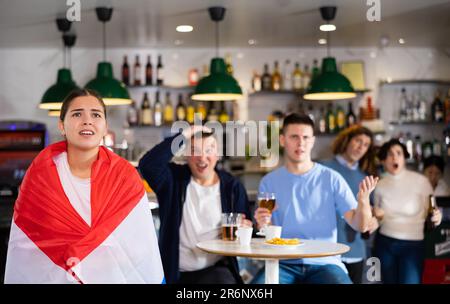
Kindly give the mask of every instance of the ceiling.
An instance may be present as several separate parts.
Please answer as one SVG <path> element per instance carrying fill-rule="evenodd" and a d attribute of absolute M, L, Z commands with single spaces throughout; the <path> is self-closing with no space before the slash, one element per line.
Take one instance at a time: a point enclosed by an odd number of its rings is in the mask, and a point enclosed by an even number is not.
<path fill-rule="evenodd" d="M 81 0 L 81 21 L 72 25 L 73 30 L 78 35 L 76 47 L 101 47 L 101 24 L 97 21 L 94 9 L 97 6 L 113 6 L 114 10 L 112 19 L 107 25 L 107 47 L 156 48 L 175 47 L 178 39 L 178 47 L 214 47 L 214 25 L 206 11 L 209 6 L 221 5 L 227 8 L 224 21 L 220 23 L 220 46 L 225 47 L 249 47 L 249 39 L 257 40 L 253 47 L 302 47 L 318 46 L 318 38 L 325 38 L 325 34 L 319 31 L 318 27 L 322 22 L 318 8 L 324 5 L 336 5 L 338 9 L 335 21 L 338 30 L 331 34 L 332 46 L 364 47 L 380 45 L 381 37 L 388 37 L 390 46 L 399 46 L 398 39 L 404 38 L 407 46 L 445 48 L 450 47 L 450 0 L 381 0 L 381 22 L 368 22 L 365 15 L 369 8 L 364 0 L 159 0 L 101 0 Z M 68 7 L 65 0 L 0 0 L 0 47 L 59 47 L 62 43 L 54 21 L 58 16 L 64 16 Z M 177 33 L 174 28 L 180 24 L 191 24 L 195 30 L 190 33 Z"/>

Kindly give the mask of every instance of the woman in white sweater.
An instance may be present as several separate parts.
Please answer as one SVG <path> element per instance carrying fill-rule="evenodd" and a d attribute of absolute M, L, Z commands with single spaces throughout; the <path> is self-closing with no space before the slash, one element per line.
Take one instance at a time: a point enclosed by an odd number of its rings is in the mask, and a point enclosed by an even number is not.
<path fill-rule="evenodd" d="M 424 256 L 424 225 L 428 212 L 429 195 L 433 194 L 433 190 L 427 178 L 421 174 L 405 169 L 405 159 L 409 157 L 406 147 L 396 139 L 392 139 L 384 144 L 379 151 L 378 156 L 383 165 L 385 173 L 375 190 L 375 214 L 380 221 L 380 229 L 375 241 L 375 255 L 380 259 L 382 278 L 383 282 L 389 284 L 417 284 L 421 282 L 422 269 Z M 442 217 L 441 211 L 435 210 L 431 220 L 436 226 L 440 224 Z"/>

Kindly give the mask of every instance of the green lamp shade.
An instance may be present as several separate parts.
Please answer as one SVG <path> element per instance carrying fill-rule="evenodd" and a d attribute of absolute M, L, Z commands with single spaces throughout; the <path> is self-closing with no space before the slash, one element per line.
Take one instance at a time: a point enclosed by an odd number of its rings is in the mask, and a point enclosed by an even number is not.
<path fill-rule="evenodd" d="M 309 100 L 329 100 L 348 99 L 356 97 L 356 95 L 350 81 L 343 75 L 338 72 L 335 58 L 331 57 L 323 58 L 322 67 L 322 73 L 316 77 L 312 79 L 303 98 Z"/>
<path fill-rule="evenodd" d="M 230 75 L 226 71 L 226 66 L 224 60 L 221 58 L 212 58 L 210 68 L 211 74 L 201 79 L 198 84 L 192 97 L 193 100 L 206 101 L 211 101 L 234 100 L 241 99 L 243 96 L 242 91 L 237 81 Z"/>
<path fill-rule="evenodd" d="M 58 110 L 62 107 L 62 103 L 65 98 L 72 90 L 79 89 L 78 87 L 72 79 L 71 70 L 63 68 L 58 70 L 57 78 L 57 82 L 49 88 L 47 90 L 44 94 L 38 107 L 42 109 L 54 110 Z"/>
<path fill-rule="evenodd" d="M 131 104 L 131 99 L 125 84 L 117 80 L 113 76 L 113 71 L 111 63 L 107 62 L 99 62 L 97 68 L 97 74 L 95 78 L 87 83 L 85 87 L 86 89 L 90 89 L 96 91 L 102 98 L 106 106 L 107 105 L 118 105 Z"/>

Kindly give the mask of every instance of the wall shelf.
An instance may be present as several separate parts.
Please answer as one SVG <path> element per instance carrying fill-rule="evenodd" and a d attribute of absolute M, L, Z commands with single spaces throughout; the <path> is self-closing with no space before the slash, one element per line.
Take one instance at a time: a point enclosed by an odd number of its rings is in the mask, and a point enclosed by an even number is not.
<path fill-rule="evenodd" d="M 444 122 L 440 122 L 422 121 L 406 122 L 393 121 L 389 122 L 390 125 L 399 126 L 415 126 L 413 125 L 422 126 L 440 126 L 444 127 L 445 125 L 445 123 Z"/>
<path fill-rule="evenodd" d="M 263 90 L 261 91 L 260 91 L 249 93 L 249 97 L 253 96 L 264 95 L 297 95 L 301 97 L 302 97 L 305 92 L 303 91 L 305 90 L 296 91 L 298 90 L 281 90 L 277 91 L 267 90 Z M 363 94 L 369 92 L 371 92 L 371 89 L 365 89 L 361 90 L 355 90 L 355 93 L 359 94 Z"/>
<path fill-rule="evenodd" d="M 428 79 L 405 79 L 401 80 L 394 80 L 390 81 L 384 80 L 380 81 L 380 86 L 387 85 L 411 85 L 430 84 L 437 85 L 450 86 L 450 80 L 446 80 Z"/>

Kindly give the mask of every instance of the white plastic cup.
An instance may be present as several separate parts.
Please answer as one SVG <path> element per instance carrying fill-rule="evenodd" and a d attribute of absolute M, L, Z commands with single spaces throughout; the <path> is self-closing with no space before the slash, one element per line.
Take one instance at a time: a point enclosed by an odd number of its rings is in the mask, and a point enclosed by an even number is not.
<path fill-rule="evenodd" d="M 253 229 L 252 227 L 239 227 L 237 231 L 236 230 L 236 235 L 238 238 L 240 245 L 245 246 L 249 246 L 251 242 L 252 237 Z"/>
<path fill-rule="evenodd" d="M 272 225 L 265 227 L 265 240 L 270 240 L 274 238 L 281 238 L 282 227 L 281 226 L 277 226 Z"/>

